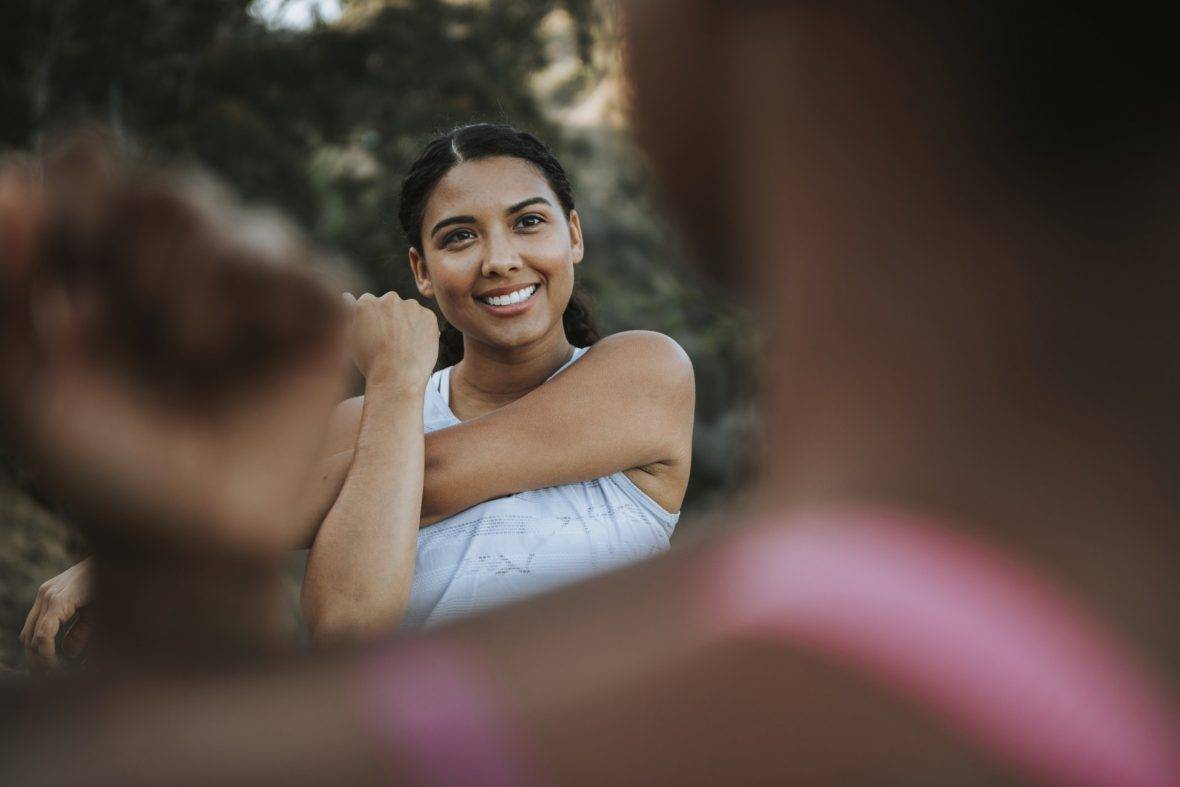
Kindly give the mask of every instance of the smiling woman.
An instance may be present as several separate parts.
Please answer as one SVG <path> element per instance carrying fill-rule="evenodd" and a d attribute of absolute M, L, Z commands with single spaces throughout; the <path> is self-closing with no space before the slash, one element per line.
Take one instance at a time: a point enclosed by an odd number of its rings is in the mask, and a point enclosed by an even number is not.
<path fill-rule="evenodd" d="M 514 351 L 524 345 L 536 345 L 536 351 L 566 360 L 570 351 L 561 318 L 573 291 L 573 267 L 583 258 L 583 243 L 578 212 L 561 204 L 539 169 L 528 160 L 500 155 L 457 163 L 440 179 L 423 211 L 422 226 L 432 226 L 429 236 L 408 252 L 418 288 L 425 297 L 436 299 L 447 320 L 485 354 L 491 349 Z M 470 211 L 459 216 L 451 212 L 459 209 Z"/>
<path fill-rule="evenodd" d="M 497 219 L 513 224 L 518 237 L 541 236 L 533 240 L 554 240 L 553 225 L 569 227 L 570 263 L 580 263 L 583 251 L 580 220 L 575 209 L 571 185 L 561 165 L 539 139 L 504 127 L 482 124 L 465 127 L 432 142 L 424 150 L 404 182 L 399 218 L 409 244 L 411 264 L 421 285 L 422 262 L 428 247 L 438 253 L 463 250 L 479 239 L 476 215 L 455 215 L 444 210 L 445 200 L 462 199 L 463 189 L 475 185 L 482 176 L 519 190 L 522 199 L 492 207 L 504 211 Z M 592 344 L 600 338 L 586 305 L 573 287 L 566 295 L 561 324 L 569 341 L 580 348 Z M 464 333 L 457 323 L 449 322 L 443 328 L 440 365 L 456 364 L 464 356 Z M 487 301 L 512 295 L 511 284 L 487 287 L 480 296 Z M 430 197 L 430 205 L 439 215 L 425 216 Z M 483 227 L 483 243 L 493 240 Z M 561 295 L 546 294 L 560 303 Z M 427 226 L 431 230 L 424 240 L 422 232 Z M 445 303 L 438 301 L 447 316 Z M 530 246 L 535 257 L 536 243 Z"/>
<path fill-rule="evenodd" d="M 598 339 L 583 305 L 573 300 L 575 267 L 585 256 L 582 231 L 569 182 L 560 164 L 537 138 L 507 127 L 482 124 L 461 128 L 428 144 L 403 182 L 400 218 L 409 243 L 408 257 L 420 295 L 437 302 L 453 341 L 446 366 L 431 377 L 424 396 L 424 426 L 428 433 L 423 520 L 436 523 L 420 531 L 406 625 L 433 625 L 654 555 L 667 549 L 688 479 L 693 408 L 692 367 L 676 343 L 658 334 L 639 332 Z M 335 635 L 383 618 L 377 606 L 366 616 L 367 598 L 379 598 L 383 588 L 348 594 L 341 593 L 341 576 L 354 588 L 372 554 L 354 524 L 327 521 L 315 540 L 304 585 L 304 605 L 311 630 Z M 337 434 L 344 451 L 363 439 L 364 396 L 341 405 Z"/>

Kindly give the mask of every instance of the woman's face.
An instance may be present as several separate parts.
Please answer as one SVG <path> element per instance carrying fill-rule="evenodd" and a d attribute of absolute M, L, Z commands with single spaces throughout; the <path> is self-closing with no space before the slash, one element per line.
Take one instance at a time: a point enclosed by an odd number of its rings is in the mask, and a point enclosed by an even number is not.
<path fill-rule="evenodd" d="M 562 316 L 573 291 L 573 268 L 583 257 L 582 235 L 576 210 L 567 219 L 558 199 L 537 167 L 523 159 L 500 156 L 464 162 L 448 171 L 428 199 L 421 227 L 422 250 L 410 249 L 410 259 L 419 291 L 426 297 L 436 299 L 445 318 L 468 338 L 500 349 L 524 348 L 562 331 Z"/>

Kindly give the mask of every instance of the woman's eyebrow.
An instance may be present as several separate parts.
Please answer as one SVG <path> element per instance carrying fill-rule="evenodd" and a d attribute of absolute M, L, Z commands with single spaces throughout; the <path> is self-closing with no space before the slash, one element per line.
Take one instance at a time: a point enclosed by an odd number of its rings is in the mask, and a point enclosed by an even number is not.
<path fill-rule="evenodd" d="M 514 213 L 530 205 L 541 203 L 548 205 L 552 208 L 552 203 L 547 199 L 541 196 L 536 196 L 521 201 L 510 206 L 506 209 L 505 213 L 510 214 Z"/>
<path fill-rule="evenodd" d="M 441 229 L 450 225 L 462 223 L 476 223 L 476 217 L 469 215 L 461 215 L 446 218 L 435 224 L 430 233 L 431 238 Z"/>
<path fill-rule="evenodd" d="M 461 215 L 446 218 L 435 224 L 430 233 L 431 238 L 441 229 L 454 224 L 467 223 L 474 223 L 478 220 L 473 215 Z M 534 196 L 516 203 L 508 207 L 505 211 L 506 214 L 512 214 L 528 206 L 535 204 L 544 204 L 552 207 L 552 203 L 543 196 Z"/>

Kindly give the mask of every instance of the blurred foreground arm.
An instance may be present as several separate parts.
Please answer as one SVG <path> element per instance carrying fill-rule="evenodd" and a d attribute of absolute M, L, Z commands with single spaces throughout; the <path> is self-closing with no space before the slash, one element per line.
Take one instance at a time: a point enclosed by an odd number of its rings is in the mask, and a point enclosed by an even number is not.
<path fill-rule="evenodd" d="M 7 729 L 0 729 L 0 783 L 25 785 L 186 784 L 253 785 L 452 783 L 466 773 L 489 783 L 582 785 L 896 783 L 997 784 L 995 772 L 979 777 L 977 757 L 918 714 L 860 680 L 797 652 L 780 640 L 727 633 L 700 603 L 717 550 L 708 548 L 664 558 L 545 597 L 503 609 L 380 651 L 225 675 L 147 679 L 40 692 L 36 703 L 8 705 Z M 650 730 L 660 730 L 660 746 L 650 746 Z"/>

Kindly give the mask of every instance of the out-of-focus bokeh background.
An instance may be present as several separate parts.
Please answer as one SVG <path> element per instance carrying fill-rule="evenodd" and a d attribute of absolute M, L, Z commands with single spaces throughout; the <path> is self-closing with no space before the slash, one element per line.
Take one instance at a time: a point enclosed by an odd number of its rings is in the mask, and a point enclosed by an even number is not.
<path fill-rule="evenodd" d="M 742 484 L 755 428 L 751 407 L 755 337 L 743 312 L 694 275 L 665 219 L 629 130 L 628 93 L 622 70 L 620 18 L 616 3 L 603 0 L 205 0 L 199 3 L 147 0 L 110 2 L 7 0 L 0 31 L 0 152 L 34 151 L 51 134 L 83 122 L 103 124 L 155 159 L 208 167 L 252 202 L 277 206 L 327 247 L 338 250 L 372 291 L 412 292 L 396 210 L 401 175 L 425 140 L 455 125 L 478 121 L 505 122 L 535 132 L 552 146 L 571 174 L 587 240 L 587 259 L 578 272 L 605 333 L 644 327 L 673 335 L 695 360 L 698 390 L 694 467 L 681 533 Z M 85 551 L 63 512 L 37 494 L 35 480 L 5 444 L 0 449 L 0 668 L 20 665 L 19 631 L 39 583 L 67 567 Z"/>

